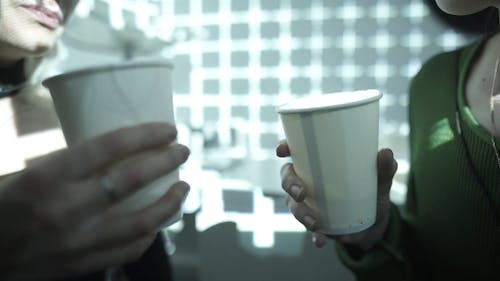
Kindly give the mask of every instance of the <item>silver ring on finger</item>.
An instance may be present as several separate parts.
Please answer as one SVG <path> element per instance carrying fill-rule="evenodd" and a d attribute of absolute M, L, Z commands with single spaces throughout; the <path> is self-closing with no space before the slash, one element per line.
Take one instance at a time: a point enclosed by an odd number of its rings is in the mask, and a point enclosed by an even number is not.
<path fill-rule="evenodd" d="M 116 192 L 114 184 L 111 180 L 107 174 L 104 174 L 99 180 L 99 187 L 103 192 L 107 198 L 108 201 L 112 203 L 116 201 L 118 199 L 118 195 Z"/>

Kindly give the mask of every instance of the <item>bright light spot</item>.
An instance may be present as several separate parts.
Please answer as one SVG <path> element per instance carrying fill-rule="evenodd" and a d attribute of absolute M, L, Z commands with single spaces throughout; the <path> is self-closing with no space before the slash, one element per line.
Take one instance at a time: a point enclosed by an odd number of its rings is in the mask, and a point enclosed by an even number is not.
<path fill-rule="evenodd" d="M 363 68 L 357 65 L 350 63 L 346 63 L 336 68 L 336 73 L 340 76 L 346 78 L 354 78 L 359 77 L 364 74 L 363 73 Z"/>
<path fill-rule="evenodd" d="M 348 21 L 352 21 L 363 17 L 364 15 L 364 9 L 361 7 L 357 5 L 349 4 L 345 4 L 347 5 L 342 6 L 338 11 L 337 17 Z"/>
<path fill-rule="evenodd" d="M 422 65 L 422 63 L 420 59 L 416 58 L 412 58 L 408 64 L 402 68 L 401 73 L 404 76 L 410 78 L 410 77 L 414 77 L 416 74 L 420 69 Z"/>
<path fill-rule="evenodd" d="M 412 30 L 409 34 L 408 36 L 404 37 L 403 41 L 403 45 L 409 48 L 413 53 L 418 53 L 420 50 L 429 45 L 429 40 L 427 36 L 423 34 L 420 30 Z"/>
<path fill-rule="evenodd" d="M 253 195 L 254 209 L 255 229 L 253 233 L 253 241 L 255 246 L 261 248 L 269 248 L 274 246 L 274 228 L 272 222 L 269 218 L 273 216 L 274 212 L 274 203 L 271 199 L 263 197 L 262 191 L 258 190 L 254 190 Z"/>
<path fill-rule="evenodd" d="M 385 23 L 387 22 L 389 18 L 395 17 L 397 15 L 397 11 L 396 8 L 389 4 L 385 1 L 381 1 L 383 2 L 379 2 L 373 10 L 373 11 L 372 15 L 376 18 L 378 22 Z"/>
<path fill-rule="evenodd" d="M 428 16 L 429 12 L 428 8 L 420 1 L 416 2 L 417 1 L 414 1 L 404 9 L 403 15 L 408 18 L 412 19 L 412 21 L 420 21 L 427 16 Z"/>
<path fill-rule="evenodd" d="M 451 31 L 447 31 L 439 37 L 438 36 L 437 43 L 441 46 L 442 46 L 444 50 L 451 50 L 455 49 L 459 46 L 463 45 L 466 41 L 463 36 L 458 34 L 455 32 Z"/>
<path fill-rule="evenodd" d="M 94 0 L 83 0 L 81 1 L 80 1 L 75 10 L 75 15 L 79 17 L 84 18 L 88 17 L 93 8 L 94 8 L 95 2 Z"/>
<path fill-rule="evenodd" d="M 389 50 L 389 49 L 397 44 L 397 41 L 394 36 L 390 35 L 386 30 L 379 30 L 374 36 L 370 38 L 369 43 L 369 45 L 376 49 L 381 54 L 386 54 Z"/>
<path fill-rule="evenodd" d="M 401 124 L 399 128 L 398 133 L 403 136 L 408 136 L 410 131 L 410 129 L 409 124 L 405 123 L 403 124 Z"/>
<path fill-rule="evenodd" d="M 113 28 L 117 30 L 122 30 L 125 26 L 125 22 L 123 14 L 123 12 L 121 4 L 121 0 L 112 0 L 111 2 L 110 0 L 109 17 L 110 23 Z"/>
<path fill-rule="evenodd" d="M 362 40 L 360 36 L 359 38 L 354 32 L 345 32 L 342 37 L 341 40 L 341 45 L 344 52 L 345 53 L 351 55 L 355 52 L 357 48 L 360 48 L 362 44 Z"/>
<path fill-rule="evenodd" d="M 371 72 L 370 75 L 376 79 L 377 83 L 381 84 L 386 82 L 388 78 L 392 76 L 395 72 L 395 67 L 387 63 L 387 61 L 379 61 L 371 68 Z"/>

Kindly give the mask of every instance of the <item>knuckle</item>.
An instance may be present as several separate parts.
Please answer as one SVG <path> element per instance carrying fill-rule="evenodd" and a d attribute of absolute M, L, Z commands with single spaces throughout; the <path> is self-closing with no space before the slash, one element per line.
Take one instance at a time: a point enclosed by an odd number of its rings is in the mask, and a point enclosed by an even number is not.
<path fill-rule="evenodd" d="M 122 131 L 116 131 L 108 134 L 103 137 L 100 141 L 96 147 L 99 149 L 91 149 L 95 146 L 89 146 L 89 148 L 93 154 L 97 154 L 108 155 L 111 159 L 119 156 L 120 152 L 126 150 L 127 144 L 127 138 L 123 136 Z"/>
<path fill-rule="evenodd" d="M 121 140 L 116 140 L 118 141 L 114 141 L 114 143 L 104 147 L 103 148 L 101 153 L 104 155 L 104 159 L 108 159 L 117 160 L 121 158 L 124 151 L 126 151 L 126 146 L 125 141 Z"/>
<path fill-rule="evenodd" d="M 281 168 L 281 172 L 280 170 L 281 177 L 282 179 L 286 177 L 285 176 L 289 173 L 290 168 L 292 165 L 291 163 L 288 163 L 284 164 Z"/>
<path fill-rule="evenodd" d="M 294 177 L 290 174 L 288 174 L 283 178 L 282 183 L 282 188 L 288 193 L 290 193 L 290 189 L 293 184 L 297 182 L 295 181 Z"/>
<path fill-rule="evenodd" d="M 281 183 L 282 189 L 288 192 L 289 186 L 289 182 L 288 178 L 284 177 L 286 178 L 282 178 Z"/>
<path fill-rule="evenodd" d="M 122 128 L 121 130 L 117 130 L 109 133 L 107 134 L 102 138 L 102 143 L 101 141 L 102 146 L 104 146 L 108 149 L 112 149 L 116 147 L 119 147 L 124 145 L 127 138 L 124 138 L 124 132 Z"/>
<path fill-rule="evenodd" d="M 145 236 L 149 234 L 153 230 L 154 226 L 154 222 L 152 218 L 148 216 L 149 217 L 144 216 L 140 216 L 138 220 L 137 220 L 132 224 L 133 228 L 133 231 L 139 236 Z"/>
<path fill-rule="evenodd" d="M 303 225 L 307 228 L 307 225 L 304 223 L 303 216 L 297 213 L 293 213 L 294 216 L 296 220 L 297 220 Z"/>
<path fill-rule="evenodd" d="M 67 214 L 65 206 L 52 204 L 52 206 L 48 206 L 44 204 L 44 205 L 38 207 L 37 213 L 38 213 L 40 225 L 45 229 L 57 232 L 59 232 L 65 228 L 68 221 Z"/>
<path fill-rule="evenodd" d="M 289 205 L 291 200 L 293 200 L 290 195 L 287 195 L 285 199 L 285 205 L 288 206 L 286 207 L 290 209 Z"/>
<path fill-rule="evenodd" d="M 288 199 L 288 203 L 287 205 L 291 213 L 295 215 L 296 214 L 298 213 L 298 204 L 293 200 L 294 199 L 290 197 L 289 201 Z"/>
<path fill-rule="evenodd" d="M 78 147 L 71 149 L 70 153 L 66 154 L 64 166 L 67 170 L 65 173 L 67 177 L 72 175 L 67 172 L 69 171 L 72 173 L 79 173 L 70 168 L 74 167 L 74 162 L 77 161 L 86 165 L 90 165 L 95 168 L 99 168 L 99 166 L 103 165 L 107 155 L 111 154 L 111 148 L 105 145 L 103 141 L 95 141 L 91 140 L 83 143 Z"/>
<path fill-rule="evenodd" d="M 309 214 L 305 208 L 300 204 L 294 204 L 293 209 L 292 211 L 291 211 L 295 218 L 308 228 L 308 222 L 305 221 L 305 217 Z"/>
<path fill-rule="evenodd" d="M 118 178 L 122 178 L 124 180 L 120 181 L 119 181 L 122 186 L 126 187 L 126 189 L 135 189 L 141 187 L 145 182 L 146 181 L 145 176 L 142 170 L 137 168 L 131 167 L 126 167 L 128 168 L 124 168 L 123 176 L 119 176 Z"/>
<path fill-rule="evenodd" d="M 71 163 L 74 159 L 72 158 L 78 158 L 80 162 L 81 161 L 85 163 L 91 163 L 96 162 L 96 160 L 100 158 L 101 154 L 100 150 L 101 147 L 94 144 L 94 142 L 84 142 L 86 143 L 82 144 L 81 149 L 75 149 L 75 150 L 78 154 L 79 155 L 74 155 L 75 152 L 68 154 L 65 160 L 66 160 L 68 166 L 72 164 Z M 102 149 L 102 151 L 106 151 L 106 149 Z M 72 157 L 75 156 L 77 157 Z"/>

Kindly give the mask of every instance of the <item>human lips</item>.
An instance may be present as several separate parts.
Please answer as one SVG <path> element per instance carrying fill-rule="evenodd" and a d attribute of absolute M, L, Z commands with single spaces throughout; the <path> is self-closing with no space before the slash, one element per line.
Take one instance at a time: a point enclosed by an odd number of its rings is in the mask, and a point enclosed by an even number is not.
<path fill-rule="evenodd" d="M 63 16 L 62 12 L 58 9 L 49 8 L 43 5 L 38 4 L 26 3 L 22 3 L 18 6 L 32 14 L 39 23 L 51 29 L 55 29 L 59 27 L 63 20 Z"/>

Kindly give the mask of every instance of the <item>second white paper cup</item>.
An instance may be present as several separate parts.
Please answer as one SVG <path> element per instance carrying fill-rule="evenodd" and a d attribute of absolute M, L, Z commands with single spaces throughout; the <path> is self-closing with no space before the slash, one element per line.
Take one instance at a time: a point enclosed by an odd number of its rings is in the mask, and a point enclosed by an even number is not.
<path fill-rule="evenodd" d="M 137 62 L 95 67 L 62 74 L 46 79 L 43 83 L 50 91 L 62 128 L 67 143 L 69 147 L 78 142 L 89 139 L 120 128 L 151 122 L 167 122 L 175 125 L 174 115 L 171 78 L 172 70 L 172 63 L 159 61 L 161 62 Z M 115 210 L 135 210 L 140 209 L 159 199 L 168 189 L 172 184 L 179 180 L 179 174 L 176 170 L 151 183 L 124 201 L 115 206 Z M 164 226 L 170 225 L 181 218 L 182 214 L 181 212 L 167 222 Z"/>
<path fill-rule="evenodd" d="M 378 147 L 379 109 L 379 99 L 383 96 L 378 90 L 366 90 L 364 91 L 344 92 L 311 96 L 294 100 L 278 108 L 288 144 L 290 149 L 295 171 L 304 183 L 308 196 L 306 200 L 306 204 L 316 210 L 321 216 L 323 227 L 319 232 L 335 235 L 359 232 L 369 227 L 376 221 L 377 175 L 376 162 Z"/>

